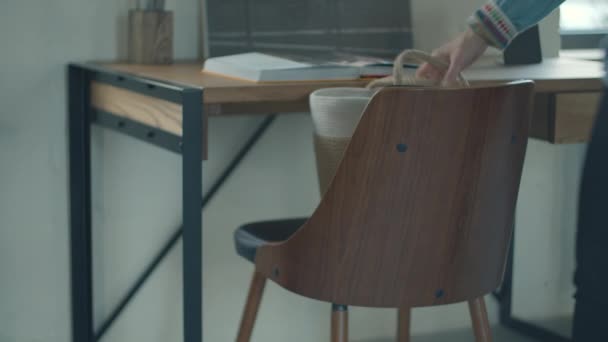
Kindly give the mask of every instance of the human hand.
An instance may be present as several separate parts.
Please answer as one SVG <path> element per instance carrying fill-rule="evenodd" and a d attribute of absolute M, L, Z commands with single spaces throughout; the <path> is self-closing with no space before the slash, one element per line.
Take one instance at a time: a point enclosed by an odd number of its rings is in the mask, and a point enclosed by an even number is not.
<path fill-rule="evenodd" d="M 449 86 L 457 84 L 458 74 L 475 62 L 485 51 L 489 45 L 480 37 L 469 28 L 464 32 L 459 34 L 456 38 L 440 47 L 432 53 L 432 56 L 444 61 L 449 65 L 448 71 L 440 70 L 427 63 L 422 64 L 418 69 L 416 75 L 419 78 L 432 80 L 440 82 L 444 85 Z"/>

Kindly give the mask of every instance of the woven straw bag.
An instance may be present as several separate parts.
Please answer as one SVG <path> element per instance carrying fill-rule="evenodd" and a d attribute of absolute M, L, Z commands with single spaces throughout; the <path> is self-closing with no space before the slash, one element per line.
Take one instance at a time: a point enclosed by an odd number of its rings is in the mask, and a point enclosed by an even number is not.
<path fill-rule="evenodd" d="M 310 94 L 310 105 L 314 128 L 314 144 L 320 190 L 323 195 L 333 178 L 346 148 L 367 105 L 375 93 L 385 86 L 413 86 L 434 87 L 439 85 L 430 81 L 417 79 L 411 74 L 406 73 L 402 66 L 406 63 L 415 63 L 426 62 L 440 69 L 447 70 L 448 65 L 444 62 L 432 57 L 426 53 L 415 50 L 404 50 L 396 59 L 394 64 L 393 75 L 385 78 L 373 81 L 365 88 L 330 88 L 320 89 Z M 467 81 L 459 74 L 459 81 L 461 85 L 468 86 Z"/>

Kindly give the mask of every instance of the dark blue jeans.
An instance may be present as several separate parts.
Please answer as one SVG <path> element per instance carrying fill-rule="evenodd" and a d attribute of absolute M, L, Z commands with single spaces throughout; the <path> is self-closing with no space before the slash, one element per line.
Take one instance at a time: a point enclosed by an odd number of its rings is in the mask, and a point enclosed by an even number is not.
<path fill-rule="evenodd" d="M 608 202 L 608 92 L 605 90 L 588 148 L 582 176 L 579 201 L 579 210 L 576 252 L 577 265 L 574 280 L 577 289 L 576 294 L 576 303 L 573 332 L 574 341 L 581 342 L 608 341 Z"/>

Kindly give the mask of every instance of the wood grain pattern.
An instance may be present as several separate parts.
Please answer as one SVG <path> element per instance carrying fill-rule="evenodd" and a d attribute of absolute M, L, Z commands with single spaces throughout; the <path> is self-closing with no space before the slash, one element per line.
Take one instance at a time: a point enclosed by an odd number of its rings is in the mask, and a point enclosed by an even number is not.
<path fill-rule="evenodd" d="M 143 95 L 139 93 L 97 82 L 92 82 L 91 87 L 91 106 L 96 109 L 105 111 L 120 117 L 124 117 L 137 122 L 175 135 L 181 137 L 182 135 L 182 106 L 168 101 Z M 206 161 L 208 154 L 208 144 L 205 140 L 202 159 Z M 207 115 L 205 115 L 203 124 L 204 136 L 208 137 L 207 131 L 208 127 L 207 120 Z"/>
<path fill-rule="evenodd" d="M 559 143 L 575 143 L 588 141 L 589 139 L 598 108 L 601 96 L 600 93 L 565 93 L 555 95 L 555 113 L 554 142 Z"/>
<path fill-rule="evenodd" d="M 131 91 L 101 83 L 93 82 L 91 86 L 91 105 L 95 108 L 103 110 L 141 123 L 174 134 L 178 136 L 182 136 L 182 107 L 178 104 L 160 99 L 154 98 Z"/>
<path fill-rule="evenodd" d="M 368 80 L 360 80 L 321 82 L 279 82 L 262 84 L 202 73 L 202 61 L 182 62 L 167 66 L 120 64 L 102 64 L 110 69 L 149 78 L 205 88 L 204 100 L 206 104 L 244 103 L 284 101 L 303 101 L 314 90 L 325 87 L 355 86 L 361 87 L 367 84 Z M 594 61 L 583 61 L 565 58 L 552 58 L 544 60 L 542 64 L 527 66 L 506 66 L 499 64 L 492 60 L 485 60 L 474 66 L 465 73 L 468 79 L 474 84 L 487 84 L 524 79 L 530 79 L 535 81 L 535 88 L 537 93 L 548 93 L 582 91 L 599 91 L 603 88 L 602 79 L 604 74 L 602 64 Z"/>
<path fill-rule="evenodd" d="M 480 297 L 469 301 L 469 309 L 475 337 L 476 342 L 492 342 L 492 335 L 486 308 L 485 302 L 483 297 Z"/>
<path fill-rule="evenodd" d="M 348 305 L 397 308 L 438 305 L 463 301 L 482 296 L 498 287 L 502 279 L 527 141 L 533 89 L 532 83 L 524 82 L 489 88 L 447 89 L 386 88 L 374 97 L 363 115 L 333 181 L 312 216 L 295 235 L 285 242 L 266 245 L 258 250 L 256 264 L 258 270 L 288 290 L 315 299 Z M 402 153 L 395 147 L 404 143 L 408 148 Z"/>
<path fill-rule="evenodd" d="M 202 62 L 187 62 L 166 66 L 139 65 L 127 64 L 103 64 L 112 69 L 144 77 L 187 85 L 202 87 L 205 89 L 205 104 L 288 101 L 301 100 L 306 97 L 313 91 L 322 87 L 347 86 L 364 86 L 368 81 L 364 80 L 319 82 L 279 82 L 262 84 L 201 73 Z M 486 62 L 470 69 L 465 75 L 474 83 L 488 83 L 508 81 L 522 79 L 533 79 L 536 84 L 536 91 L 541 93 L 554 92 L 593 90 L 598 91 L 602 89 L 601 81 L 603 74 L 601 63 L 589 61 L 581 61 L 562 58 L 546 59 L 542 64 L 531 66 L 523 66 L 507 67 L 494 63 Z"/>
<path fill-rule="evenodd" d="M 250 341 L 254 326 L 266 283 L 266 277 L 255 271 L 251 283 L 246 303 L 241 320 L 236 342 L 248 342 Z"/>
<path fill-rule="evenodd" d="M 129 61 L 133 63 L 154 64 L 168 64 L 172 62 L 173 58 L 173 13 L 169 11 L 153 11 L 131 10 L 129 14 L 128 53 Z"/>
<path fill-rule="evenodd" d="M 92 104 L 96 108 L 112 112 L 116 114 L 151 126 L 181 136 L 181 106 L 168 101 L 158 99 L 120 88 L 93 81 L 91 89 Z M 266 115 L 270 113 L 286 113 L 309 112 L 308 98 L 298 101 L 289 101 L 255 102 L 234 104 L 230 103 L 222 104 L 205 104 L 204 109 L 206 116 L 234 115 L 245 114 L 252 115 L 257 114 Z"/>
<path fill-rule="evenodd" d="M 291 112 L 308 112 L 308 95 L 316 89 L 327 87 L 361 87 L 367 84 L 367 80 L 328 82 L 297 82 L 260 84 L 201 73 L 202 62 L 185 62 L 168 66 L 129 64 L 102 64 L 110 69 L 162 81 L 204 88 L 204 109 L 207 115 L 260 114 Z M 536 92 L 541 103 L 535 107 L 535 114 L 532 118 L 532 136 L 550 141 L 563 143 L 583 141 L 592 120 L 589 115 L 573 115 L 568 108 L 558 121 L 555 117 L 556 113 L 547 101 L 542 102 L 548 96 L 566 92 L 582 92 L 593 93 L 601 91 L 603 74 L 601 63 L 564 58 L 546 59 L 540 65 L 504 67 L 491 60 L 486 60 L 467 71 L 466 75 L 474 85 L 495 85 L 506 80 L 533 79 L 536 84 Z M 125 102 L 119 106 L 136 113 L 124 112 L 125 116 L 135 117 L 148 116 L 140 114 L 138 108 L 158 107 L 157 103 L 138 103 L 150 99 L 143 97 L 129 98 L 118 94 L 117 99 L 109 89 L 95 87 L 92 96 L 97 98 L 97 104 L 105 107 L 118 105 L 114 101 Z M 571 109 L 573 101 L 568 95 L 560 100 L 560 105 Z M 102 89 L 106 94 L 95 94 Z M 560 127 L 554 127 L 560 121 Z"/>
<path fill-rule="evenodd" d="M 578 143 L 585 142 L 589 140 L 601 96 L 599 92 L 588 93 L 584 92 L 577 92 L 575 93 L 541 94 L 537 94 L 534 109 L 534 115 L 531 124 L 530 136 L 558 144 Z"/>
<path fill-rule="evenodd" d="M 331 342 L 348 342 L 348 311 L 332 310 L 331 325 Z"/>
<path fill-rule="evenodd" d="M 410 342 L 410 334 L 411 312 L 411 308 L 398 308 L 397 337 L 398 335 L 397 342 Z"/>
<path fill-rule="evenodd" d="M 143 77 L 190 86 L 200 87 L 204 89 L 204 104 L 227 104 L 300 101 L 307 100 L 310 93 L 318 88 L 341 86 L 348 86 L 363 87 L 370 81 L 362 80 L 334 81 L 304 82 L 282 82 L 258 83 L 224 77 L 202 72 L 202 62 L 189 62 L 185 63 L 177 63 L 170 66 L 161 66 L 134 64 L 110 64 L 104 65 L 112 69 Z M 270 108 L 267 112 L 274 112 Z"/>
<path fill-rule="evenodd" d="M 506 66 L 492 58 L 483 58 L 464 73 L 466 78 L 474 84 L 480 82 L 501 82 L 525 79 L 529 79 L 535 81 L 535 91 L 538 93 L 551 93 L 581 91 L 598 91 L 602 89 L 603 67 L 602 63 L 593 61 L 587 61 L 562 57 L 557 58 L 550 58 L 544 59 L 542 63 L 529 65 L 512 65 Z"/>

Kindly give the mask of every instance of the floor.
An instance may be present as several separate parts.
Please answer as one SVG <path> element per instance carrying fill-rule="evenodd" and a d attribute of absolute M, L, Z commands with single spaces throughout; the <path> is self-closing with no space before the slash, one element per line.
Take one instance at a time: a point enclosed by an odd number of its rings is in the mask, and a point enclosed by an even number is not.
<path fill-rule="evenodd" d="M 461 330 L 453 330 L 427 335 L 420 335 L 411 337 L 411 342 L 443 342 L 447 341 L 454 342 L 470 342 L 475 340 L 471 330 L 467 329 L 463 329 Z M 524 337 L 505 328 L 500 326 L 492 326 L 493 336 L 493 342 L 536 342 L 535 340 Z M 395 339 L 385 338 L 386 339 L 364 340 L 359 340 L 355 342 L 395 342 Z"/>

